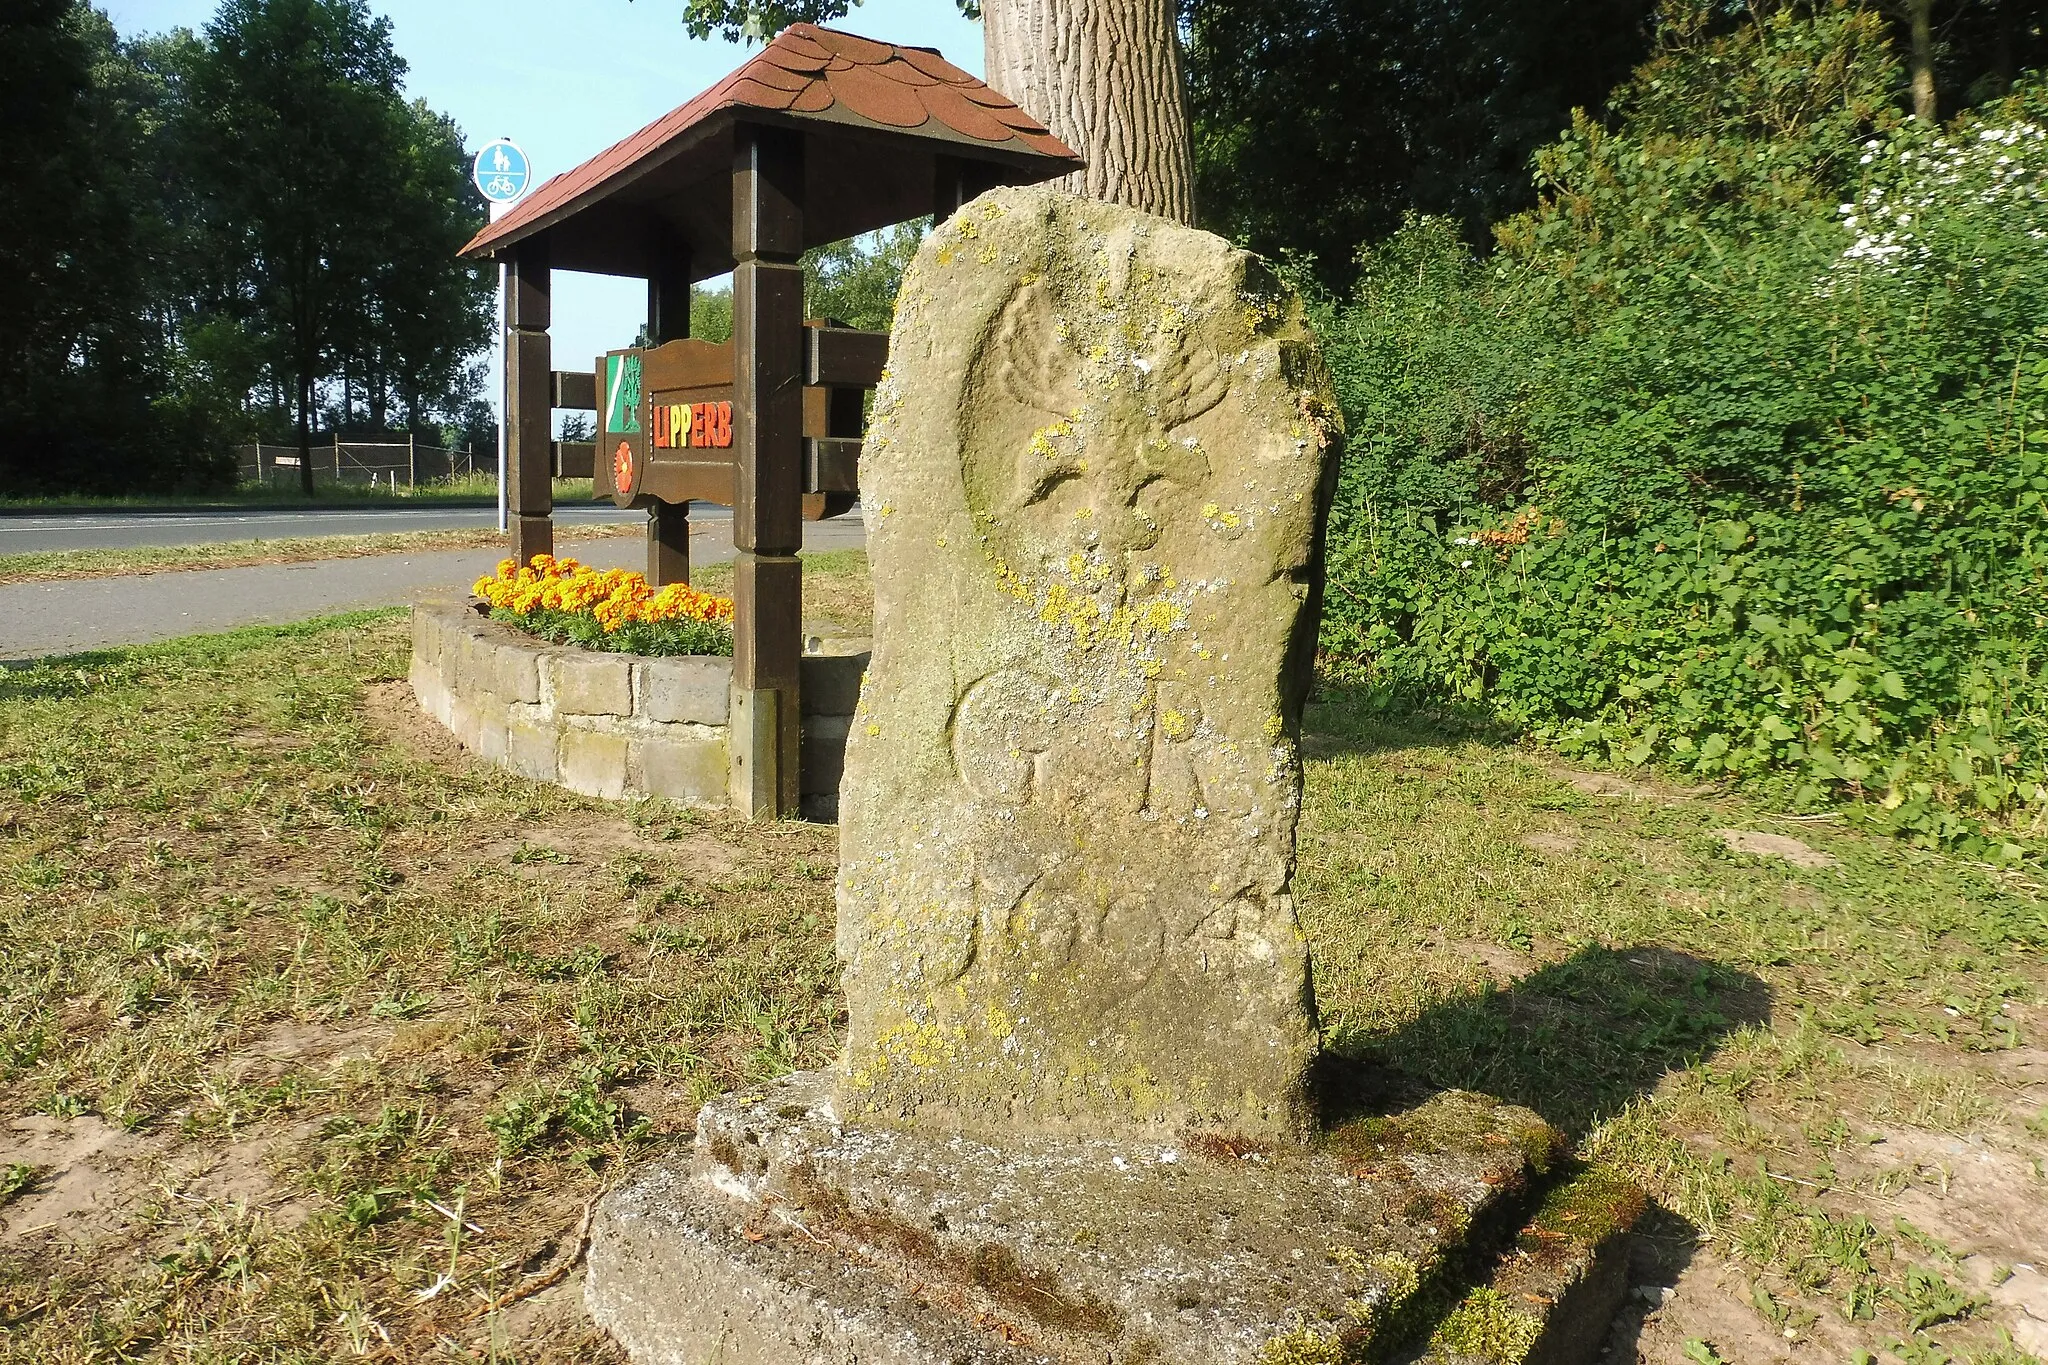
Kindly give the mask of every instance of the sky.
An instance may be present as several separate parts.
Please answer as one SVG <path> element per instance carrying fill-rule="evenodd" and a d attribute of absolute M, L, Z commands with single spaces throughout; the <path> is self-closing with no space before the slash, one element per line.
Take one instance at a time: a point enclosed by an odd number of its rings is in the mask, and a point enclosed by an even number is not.
<path fill-rule="evenodd" d="M 408 62 L 407 93 L 456 118 L 471 149 L 498 137 L 509 137 L 529 153 L 538 183 L 572 168 L 692 98 L 742 62 L 753 48 L 713 40 L 693 41 L 682 26 L 683 0 L 369 0 L 370 9 L 392 22 L 394 48 Z M 556 272 L 552 332 L 555 369 L 581 369 L 606 350 L 629 345 L 645 316 L 645 285 L 641 281 Z M 833 26 L 881 40 L 938 48 L 951 63 L 979 76 L 984 68 L 980 24 L 961 18 L 954 0 L 866 0 Z M 97 0 L 124 36 L 205 26 L 219 0 Z M 490 399 L 498 402 L 495 364 Z"/>

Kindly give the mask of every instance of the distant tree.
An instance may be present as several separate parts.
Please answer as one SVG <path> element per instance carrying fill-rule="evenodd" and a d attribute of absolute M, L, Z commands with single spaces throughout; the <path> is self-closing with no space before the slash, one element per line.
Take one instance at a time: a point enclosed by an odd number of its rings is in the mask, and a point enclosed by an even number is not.
<path fill-rule="evenodd" d="M 1190 82 L 1204 223 L 1269 255 L 1312 257 L 1317 274 L 1334 290 L 1348 289 L 1360 245 L 1393 232 L 1411 210 L 1456 218 L 1476 245 L 1488 240 L 1488 224 L 1534 202 L 1529 155 L 1569 125 L 1574 107 L 1598 107 L 1647 50 L 1656 0 L 1307 0 L 1278 6 L 1262 0 L 1196 0 L 1191 5 Z"/>
<path fill-rule="evenodd" d="M 389 425 L 392 406 L 402 408 L 408 426 L 422 425 L 435 413 L 455 410 L 480 380 L 470 361 L 490 340 L 495 280 L 491 267 L 460 264 L 456 254 L 486 219 L 468 180 L 468 158 L 461 133 L 452 120 L 417 100 L 404 107 L 399 152 L 387 163 L 366 169 L 364 192 L 379 196 L 388 207 L 382 255 L 371 263 L 367 289 L 348 348 L 348 367 L 362 390 L 369 422 L 380 431 Z"/>
<path fill-rule="evenodd" d="M 0 142 L 0 488 L 163 486 L 206 475 L 207 437 L 155 405 L 166 384 L 162 328 L 150 305 L 176 264 L 156 261 L 167 242 L 148 164 L 147 84 L 104 15 L 75 0 L 20 0 L 0 13 L 0 126 L 7 130 Z"/>
<path fill-rule="evenodd" d="M 806 276 L 806 316 L 832 319 L 854 327 L 886 331 L 891 326 L 896 296 L 904 273 L 929 227 L 929 219 L 917 219 L 865 236 L 813 249 L 802 258 Z"/>
<path fill-rule="evenodd" d="M 800 22 L 827 24 L 843 16 L 861 0 L 684 0 L 684 25 L 693 38 L 704 39 L 715 33 L 731 41 L 765 41 L 789 25 Z M 972 17 L 980 12 L 973 0 L 959 0 L 959 9 Z"/>
<path fill-rule="evenodd" d="M 2048 66 L 2048 14 L 2038 0 L 1885 0 L 1884 9 L 1893 21 L 1894 41 L 1906 59 L 1910 103 L 1916 117 L 1931 123 L 1956 110 L 1979 106 L 2009 94 L 2019 72 Z"/>
<path fill-rule="evenodd" d="M 407 163 L 408 112 L 398 90 L 406 66 L 392 49 L 389 21 L 372 17 L 364 0 L 223 0 L 192 73 L 190 114 L 194 169 L 212 241 L 227 259 L 244 265 L 236 300 L 273 347 L 281 375 L 290 382 L 303 492 L 314 493 L 310 438 L 319 382 L 344 349 L 389 257 L 396 219 L 391 170 Z"/>
<path fill-rule="evenodd" d="M 903 274 L 928 229 L 930 219 L 921 219 L 806 251 L 801 260 L 805 275 L 805 317 L 830 319 L 857 328 L 887 331 L 892 324 L 895 300 Z M 732 334 L 732 297 L 729 287 L 693 289 L 690 336 L 717 344 L 728 341 Z M 645 329 L 634 344 L 646 345 Z"/>
<path fill-rule="evenodd" d="M 249 395 L 265 381 L 270 356 L 265 337 L 236 309 L 221 306 L 235 294 L 244 273 L 240 263 L 208 236 L 195 167 L 197 152 L 190 139 L 191 77 L 205 49 L 191 30 L 139 37 L 123 45 L 125 61 L 99 65 L 100 83 L 111 84 L 118 72 L 140 133 L 139 164 L 129 183 L 135 221 L 137 263 L 146 263 L 145 327 L 153 345 L 161 350 L 167 384 L 157 406 L 188 423 L 239 440 L 256 435 L 261 424 L 249 413 Z"/>
<path fill-rule="evenodd" d="M 692 337 L 715 343 L 722 343 L 731 339 L 733 328 L 733 302 L 730 288 L 697 288 L 692 291 L 690 322 L 690 333 Z M 641 337 L 636 340 L 636 345 L 646 345 L 647 339 L 644 328 Z"/>

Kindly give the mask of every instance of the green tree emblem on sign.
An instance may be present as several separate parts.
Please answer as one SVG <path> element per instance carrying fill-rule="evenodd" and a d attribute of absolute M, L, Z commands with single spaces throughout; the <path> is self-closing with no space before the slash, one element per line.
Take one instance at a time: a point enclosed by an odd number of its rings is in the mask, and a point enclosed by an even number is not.
<path fill-rule="evenodd" d="M 608 357 L 606 431 L 614 433 L 637 433 L 640 429 L 638 414 L 641 400 L 642 380 L 641 357 L 637 354 L 616 354 Z"/>

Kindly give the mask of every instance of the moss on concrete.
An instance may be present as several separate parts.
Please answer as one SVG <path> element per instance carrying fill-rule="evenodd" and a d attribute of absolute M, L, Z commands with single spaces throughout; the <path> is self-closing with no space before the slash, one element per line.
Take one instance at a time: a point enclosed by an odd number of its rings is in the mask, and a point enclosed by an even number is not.
<path fill-rule="evenodd" d="M 1360 1365 L 1368 1359 L 1364 1339 L 1351 1340 L 1334 1333 L 1302 1326 L 1270 1339 L 1261 1349 L 1258 1365 Z"/>
<path fill-rule="evenodd" d="M 1646 1199 L 1640 1188 L 1616 1172 L 1596 1165 L 1581 1169 L 1549 1191 L 1523 1236 L 1525 1251 L 1567 1240 L 1590 1247 L 1629 1230 L 1646 1209 Z"/>
<path fill-rule="evenodd" d="M 1433 1356 L 1472 1365 L 1521 1365 L 1544 1334 L 1545 1322 L 1541 1316 L 1523 1310 L 1490 1285 L 1473 1289 L 1445 1318 L 1430 1339 L 1430 1351 Z"/>
<path fill-rule="evenodd" d="M 1359 1175 L 1376 1172 L 1408 1156 L 1507 1148 L 1518 1149 L 1530 1173 L 1547 1175 L 1568 1147 L 1564 1136 L 1531 1111 L 1471 1092 L 1449 1091 L 1399 1114 L 1362 1118 L 1329 1131 L 1322 1140 L 1325 1148 Z"/>

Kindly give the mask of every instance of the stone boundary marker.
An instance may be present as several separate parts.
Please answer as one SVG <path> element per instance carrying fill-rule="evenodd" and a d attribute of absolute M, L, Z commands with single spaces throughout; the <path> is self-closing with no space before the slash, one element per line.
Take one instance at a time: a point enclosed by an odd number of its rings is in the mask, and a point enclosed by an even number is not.
<path fill-rule="evenodd" d="M 837 906 L 848 1027 L 839 1065 L 708 1102 L 696 1118 L 694 1149 L 651 1159 L 603 1201 L 592 1223 L 587 1302 L 637 1362 L 679 1365 L 1354 1365 L 1417 1358 L 1439 1365 L 1584 1365 L 1596 1356 L 1625 1285 L 1624 1233 L 1642 1204 L 1627 1183 L 1572 1166 L 1563 1138 L 1529 1110 L 1459 1091 L 1389 1103 L 1386 1077 L 1336 1083 L 1320 1049 L 1307 943 L 1293 905 L 1301 710 L 1317 635 L 1322 519 L 1331 492 L 1339 417 L 1302 305 L 1262 263 L 1208 233 L 1056 191 L 1003 189 L 976 199 L 927 236 L 905 278 L 859 473 L 875 596 L 873 655 L 846 753 Z"/>
<path fill-rule="evenodd" d="M 707 809 L 729 805 L 728 739 L 732 660 L 712 657 L 644 657 L 553 645 L 484 616 L 466 601 L 426 602 L 414 608 L 410 683 L 423 710 L 448 728 L 463 746 L 482 758 L 524 776 L 601 799 L 664 798 Z M 803 795 L 807 814 L 834 818 L 846 742 L 868 657 L 864 639 L 815 635 L 801 663 Z"/>

